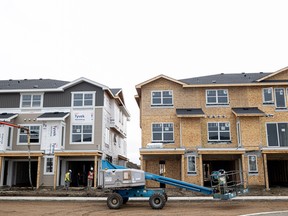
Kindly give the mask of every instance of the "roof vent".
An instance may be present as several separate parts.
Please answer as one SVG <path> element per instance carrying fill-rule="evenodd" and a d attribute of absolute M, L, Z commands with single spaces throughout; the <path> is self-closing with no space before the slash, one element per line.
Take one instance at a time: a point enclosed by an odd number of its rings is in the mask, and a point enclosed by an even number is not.
<path fill-rule="evenodd" d="M 221 73 L 221 75 L 224 75 L 224 73 Z"/>
<path fill-rule="evenodd" d="M 212 83 L 216 83 L 216 80 L 212 80 Z"/>
<path fill-rule="evenodd" d="M 33 88 L 38 88 L 39 86 L 38 85 L 34 85 Z"/>
<path fill-rule="evenodd" d="M 263 74 L 263 72 L 260 72 L 260 74 Z"/>
<path fill-rule="evenodd" d="M 245 72 L 242 72 L 242 74 L 245 74 Z"/>

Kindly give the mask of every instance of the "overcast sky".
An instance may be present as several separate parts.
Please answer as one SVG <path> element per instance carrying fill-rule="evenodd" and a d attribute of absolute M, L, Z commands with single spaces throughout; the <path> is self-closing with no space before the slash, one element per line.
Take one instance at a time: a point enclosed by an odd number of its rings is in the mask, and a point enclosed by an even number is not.
<path fill-rule="evenodd" d="M 284 67 L 288 66 L 288 1 L 272 0 L 216 0 L 199 1 L 187 0 L 115 0 L 91 1 L 79 0 L 0 0 L 0 68 L 1 80 L 12 79 L 31 79 L 46 78 L 71 81 L 84 77 L 112 88 L 123 88 L 126 105 L 131 115 L 131 120 L 128 124 L 128 158 L 133 162 L 139 163 L 139 151 L 141 139 L 141 133 L 139 125 L 139 110 L 134 97 L 136 93 L 135 85 L 162 74 L 178 79 L 221 73 L 262 72 L 273 72 Z"/>

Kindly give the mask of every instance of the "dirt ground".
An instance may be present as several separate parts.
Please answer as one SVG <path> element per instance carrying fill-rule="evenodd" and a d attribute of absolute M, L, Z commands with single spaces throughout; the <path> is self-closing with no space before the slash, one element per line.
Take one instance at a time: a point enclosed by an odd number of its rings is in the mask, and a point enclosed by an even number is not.
<path fill-rule="evenodd" d="M 60 216 L 66 215 L 73 216 L 90 216 L 99 215 L 106 216 L 104 215 L 131 216 L 153 215 L 162 216 L 179 216 L 191 215 L 196 216 L 238 216 L 248 214 L 261 212 L 282 211 L 287 211 L 282 215 L 287 215 L 288 211 L 287 201 L 268 201 L 270 202 L 263 201 L 259 202 L 253 201 L 235 201 L 231 200 L 227 201 L 182 201 L 170 201 L 168 200 L 164 208 L 160 210 L 152 210 L 147 201 L 131 201 L 124 205 L 119 210 L 112 210 L 107 207 L 106 202 L 102 201 L 93 202 L 91 201 L 82 201 L 78 202 L 72 201 L 33 201 L 0 201 L 0 215 L 27 216 L 49 216 L 47 215 Z"/>
<path fill-rule="evenodd" d="M 62 188 L 58 188 L 56 191 L 50 188 L 44 188 L 33 190 L 30 188 L 0 188 L 0 196 L 55 196 L 59 197 L 63 196 L 68 197 L 104 197 L 109 194 L 109 190 L 97 189 L 92 189 L 88 191 L 86 188 L 71 188 L 67 191 Z M 267 191 L 265 188 L 261 187 L 256 188 L 250 187 L 248 193 L 244 194 L 246 196 L 288 196 L 288 187 L 274 187 Z M 168 197 L 184 197 L 205 196 L 203 194 L 182 189 L 178 189 L 174 188 L 173 189 L 169 188 L 170 189 L 166 189 L 166 194 L 167 192 Z M 211 195 L 206 195 L 209 196 Z"/>

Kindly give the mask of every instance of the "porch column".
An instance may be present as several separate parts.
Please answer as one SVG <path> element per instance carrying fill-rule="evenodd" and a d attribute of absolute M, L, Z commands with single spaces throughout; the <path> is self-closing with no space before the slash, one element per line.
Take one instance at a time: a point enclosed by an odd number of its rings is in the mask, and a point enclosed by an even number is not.
<path fill-rule="evenodd" d="M 244 185 L 243 185 L 245 189 L 247 186 L 248 181 L 246 173 L 245 159 L 244 154 L 241 155 L 242 165 L 243 181 Z"/>
<path fill-rule="evenodd" d="M 56 190 L 57 180 L 58 166 L 58 156 L 55 156 L 54 159 L 54 178 L 53 189 Z"/>
<path fill-rule="evenodd" d="M 143 156 L 144 155 L 140 155 L 140 159 L 141 167 L 142 170 L 146 171 L 146 161 L 144 161 Z"/>
<path fill-rule="evenodd" d="M 199 168 L 200 172 L 199 170 L 200 174 L 200 183 L 202 187 L 204 185 L 203 172 L 203 165 L 202 154 L 200 154 L 199 157 Z"/>
<path fill-rule="evenodd" d="M 98 156 L 95 156 L 94 161 L 94 189 L 96 189 L 96 181 L 97 183 L 96 179 L 97 181 L 98 171 Z"/>
<path fill-rule="evenodd" d="M 181 158 L 181 181 L 184 181 L 185 175 L 184 176 L 185 170 L 185 163 L 184 156 L 182 153 Z"/>
<path fill-rule="evenodd" d="M 266 190 L 270 190 L 269 185 L 268 173 L 267 160 L 267 154 L 263 154 L 263 160 L 264 170 L 264 174 L 265 182 Z"/>
<path fill-rule="evenodd" d="M 41 165 L 41 158 L 43 157 L 39 156 L 38 157 L 37 172 L 36 188 L 37 189 L 39 189 L 40 185 L 40 179 Z"/>

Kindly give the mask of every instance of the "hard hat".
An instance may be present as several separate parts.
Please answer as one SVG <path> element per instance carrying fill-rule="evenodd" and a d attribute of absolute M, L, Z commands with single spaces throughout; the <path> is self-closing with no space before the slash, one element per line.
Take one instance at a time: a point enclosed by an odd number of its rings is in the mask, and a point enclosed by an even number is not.
<path fill-rule="evenodd" d="M 69 172 L 72 172 L 71 168 L 70 170 L 69 168 Z"/>
<path fill-rule="evenodd" d="M 91 167 L 90 170 L 93 171 L 93 167 Z"/>

